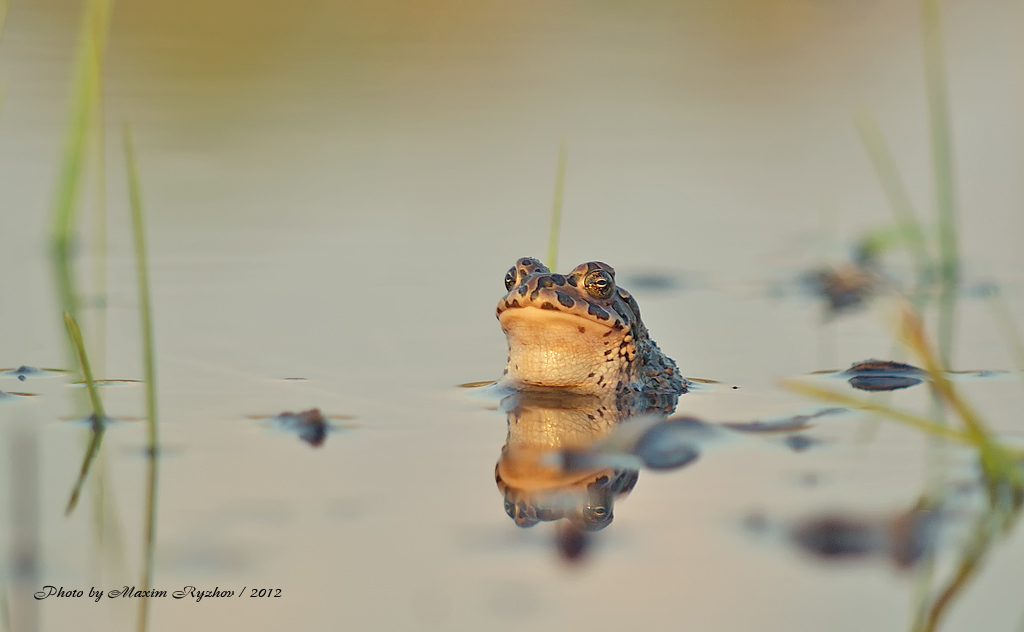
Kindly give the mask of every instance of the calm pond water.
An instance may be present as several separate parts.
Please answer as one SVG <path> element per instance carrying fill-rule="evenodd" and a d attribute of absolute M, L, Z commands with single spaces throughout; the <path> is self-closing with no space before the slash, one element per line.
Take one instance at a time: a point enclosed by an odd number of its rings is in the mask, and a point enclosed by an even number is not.
<path fill-rule="evenodd" d="M 497 629 L 903 630 L 913 621 L 921 574 L 878 555 L 827 562 L 797 549 L 784 532 L 826 512 L 879 522 L 912 509 L 928 483 L 929 444 L 919 432 L 859 413 L 813 415 L 828 406 L 781 389 L 778 380 L 875 358 L 902 360 L 884 315 L 865 309 L 823 323 L 821 302 L 799 289 L 801 273 L 841 259 L 863 234 L 892 224 L 892 216 L 850 116 L 862 104 L 874 112 L 919 213 L 934 206 L 917 3 L 730 0 L 718 3 L 305 3 L 181 2 L 162 5 L 124 0 L 113 9 L 106 78 L 108 249 L 100 258 L 90 223 L 98 194 L 94 169 L 86 173 L 77 268 L 84 298 L 83 327 L 98 378 L 142 380 L 137 297 L 121 142 L 122 122 L 134 125 L 149 238 L 161 434 L 155 588 L 170 592 L 189 586 L 234 591 L 232 598 L 152 599 L 149 629 Z M 519 256 L 545 256 L 558 150 L 564 138 L 568 157 L 558 271 L 592 260 L 609 262 L 638 301 L 652 336 L 688 377 L 716 380 L 681 397 L 676 412 L 712 424 L 696 460 L 675 471 L 642 471 L 615 490 L 614 521 L 590 539 L 545 523 L 523 530 L 510 518 L 494 475 L 508 435 L 507 403 L 495 391 L 456 385 L 500 378 L 507 346 L 493 312 L 505 272 Z M 63 516 L 87 441 L 79 388 L 58 376 L 0 375 L 0 391 L 33 394 L 0 400 L 0 517 L 8 610 L 16 628 L 37 616 L 39 630 L 130 630 L 138 600 L 88 599 L 88 591 L 139 585 L 145 490 L 144 423 L 112 424 L 79 508 Z M 1024 323 L 1022 12 L 1015 2 L 945 2 L 946 46 L 965 287 L 957 304 L 953 369 L 1012 371 L 1014 358 L 981 287 L 994 283 L 1018 324 Z M 45 0 L 12 3 L 0 44 L 0 366 L 67 367 L 68 355 L 47 240 L 67 115 L 80 4 Z M 1024 619 L 1020 590 L 1024 537 L 1018 527 L 1001 539 L 942 621 L 941 630 L 1014 630 Z M 993 428 L 1011 441 L 1024 437 L 1024 387 L 1014 374 L 955 380 Z M 968 539 L 956 521 L 937 544 L 934 586 L 947 582 Z M 101 388 L 111 416 L 142 416 L 144 388 L 131 382 Z M 976 501 L 976 469 L 969 453 L 953 451 L 943 472 Z M 811 416 L 798 434 L 738 432 L 722 423 L 785 422 L 798 414 Z M 927 415 L 928 387 L 916 385 L 880 400 Z M 317 428 L 273 416 L 316 408 L 332 426 L 314 447 Z M 83 598 L 30 599 L 44 585 L 85 590 Z M 36 576 L 17 576 L 19 555 L 36 545 Z M 558 425 L 560 407 L 540 405 L 537 422 Z M 94 280 L 98 260 L 108 272 L 105 308 Z M 577 564 L 557 553 L 563 547 L 589 542 Z M 280 589 L 281 597 L 249 597 L 252 588 Z M 906 279 L 904 256 L 886 261 Z M 812 380 L 854 393 L 837 378 Z"/>

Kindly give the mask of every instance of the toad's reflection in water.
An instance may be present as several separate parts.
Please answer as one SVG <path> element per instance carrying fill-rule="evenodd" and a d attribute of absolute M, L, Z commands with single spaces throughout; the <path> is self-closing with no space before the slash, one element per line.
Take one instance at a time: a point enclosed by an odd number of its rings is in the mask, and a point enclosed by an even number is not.
<path fill-rule="evenodd" d="M 675 407 L 676 395 L 620 394 L 550 388 L 521 390 L 505 398 L 501 405 L 508 418 L 508 436 L 495 469 L 496 484 L 503 495 L 506 512 L 519 527 L 530 527 L 540 522 L 566 519 L 582 531 L 600 531 L 613 521 L 613 504 L 631 491 L 637 482 L 645 456 L 637 453 L 637 447 L 658 442 L 644 441 Z M 637 433 L 624 433 L 619 430 L 635 424 Z M 692 461 L 693 457 L 681 459 L 679 464 Z M 639 419 L 624 421 L 639 414 Z"/>
<path fill-rule="evenodd" d="M 522 528 L 544 521 L 566 520 L 572 531 L 582 533 L 601 530 L 613 521 L 613 503 L 633 490 L 645 459 L 637 453 L 637 446 L 663 447 L 664 441 L 644 441 L 641 433 L 616 443 L 617 426 L 629 417 L 648 416 L 638 428 L 656 424 L 674 410 L 678 396 L 688 388 L 673 360 L 664 354 L 648 334 L 637 304 L 630 293 L 615 284 L 615 269 L 599 261 L 581 264 L 565 275 L 553 273 L 536 258 L 520 258 L 505 275 L 505 295 L 498 300 L 496 314 L 508 341 L 508 356 L 501 387 L 516 391 L 501 403 L 508 416 L 508 436 L 495 470 L 496 483 L 504 497 L 506 513 Z M 696 451 L 683 449 L 652 461 L 662 464 L 695 459 Z"/>
<path fill-rule="evenodd" d="M 560 521 L 556 540 L 565 559 L 577 560 L 587 548 L 587 533 L 606 528 L 613 520 L 613 504 L 634 489 L 641 466 L 670 470 L 698 457 L 687 432 L 675 431 L 707 426 L 701 422 L 674 424 L 670 433 L 658 432 L 688 386 L 675 364 L 650 337 L 633 296 L 615 283 L 615 269 L 600 261 L 581 264 L 565 275 L 553 273 L 537 259 L 524 257 L 508 270 L 505 279 L 506 294 L 497 302 L 496 314 L 508 343 L 508 358 L 499 388 L 515 391 L 501 402 L 508 417 L 508 435 L 494 474 L 507 514 L 522 528 L 546 521 Z"/>

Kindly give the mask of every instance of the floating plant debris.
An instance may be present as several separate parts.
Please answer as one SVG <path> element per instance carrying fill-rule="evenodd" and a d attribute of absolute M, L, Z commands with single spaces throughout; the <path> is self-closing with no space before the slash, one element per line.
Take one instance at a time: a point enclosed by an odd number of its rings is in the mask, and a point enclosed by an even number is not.
<path fill-rule="evenodd" d="M 0 369 L 0 375 L 13 377 L 17 377 L 20 381 L 24 381 L 28 378 L 47 377 L 51 377 L 65 374 L 67 371 L 60 369 L 52 369 L 40 368 L 24 365 L 10 369 Z"/>
<path fill-rule="evenodd" d="M 485 381 L 479 381 L 463 383 L 456 385 L 460 388 L 475 388 L 490 385 L 496 382 L 493 380 L 487 380 Z"/>
<path fill-rule="evenodd" d="M 688 383 L 706 384 L 710 385 L 721 384 L 721 382 L 716 380 L 703 378 L 698 378 L 688 377 L 683 379 Z"/>
<path fill-rule="evenodd" d="M 0 390 L 0 402 L 7 401 L 11 401 L 15 400 L 19 398 L 28 397 L 33 397 L 38 395 L 34 393 L 18 392 L 7 392 Z"/>
<path fill-rule="evenodd" d="M 922 369 L 908 364 L 893 361 L 875 360 L 867 360 L 853 365 L 839 375 L 848 378 L 849 383 L 855 388 L 868 391 L 891 391 L 910 387 L 922 383 L 926 375 Z"/>
<path fill-rule="evenodd" d="M 917 385 L 928 379 L 928 374 L 924 369 L 905 363 L 872 359 L 856 363 L 846 370 L 823 370 L 810 373 L 815 376 L 834 376 L 847 379 L 851 386 L 860 390 L 871 391 L 889 391 L 902 389 Z M 989 378 L 1010 375 L 1009 371 L 983 370 L 954 370 L 941 373 L 949 379 Z"/>
<path fill-rule="evenodd" d="M 350 427 L 330 423 L 330 420 L 349 420 L 354 418 L 350 416 L 338 415 L 324 416 L 318 407 L 297 413 L 283 412 L 277 415 L 259 415 L 249 416 L 250 419 L 269 420 L 276 423 L 280 429 L 297 434 L 299 438 L 314 447 L 318 447 L 323 444 L 328 433 L 334 430 Z"/>
<path fill-rule="evenodd" d="M 142 383 L 142 380 L 128 379 L 101 379 L 99 380 L 93 380 L 93 384 L 97 386 L 114 386 L 138 384 Z M 86 386 L 86 381 L 78 381 L 71 384 L 74 386 Z"/>
<path fill-rule="evenodd" d="M 903 374 L 924 375 L 925 372 L 921 369 L 912 365 L 900 362 L 872 359 L 856 363 L 844 372 L 847 375 L 866 375 L 887 374 L 892 373 Z"/>
<path fill-rule="evenodd" d="M 748 422 L 728 422 L 721 425 L 730 429 L 742 432 L 757 433 L 791 432 L 808 428 L 811 420 L 824 416 L 846 412 L 847 409 L 840 407 L 829 407 L 807 414 L 802 414 L 768 420 L 756 420 Z"/>

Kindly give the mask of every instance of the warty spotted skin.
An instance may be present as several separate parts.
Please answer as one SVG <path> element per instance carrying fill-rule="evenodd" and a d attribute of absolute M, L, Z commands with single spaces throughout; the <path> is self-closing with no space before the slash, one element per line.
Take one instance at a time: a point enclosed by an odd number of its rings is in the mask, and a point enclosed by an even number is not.
<path fill-rule="evenodd" d="M 627 291 L 614 284 L 614 268 L 602 262 L 590 262 L 579 265 L 566 275 L 553 273 L 536 258 L 520 258 L 506 275 L 505 283 L 508 293 L 498 301 L 496 315 L 506 335 L 509 349 L 504 382 L 514 388 L 537 386 L 607 389 L 618 393 L 633 392 L 683 393 L 687 389 L 674 361 L 666 356 L 649 336 L 636 302 Z"/>

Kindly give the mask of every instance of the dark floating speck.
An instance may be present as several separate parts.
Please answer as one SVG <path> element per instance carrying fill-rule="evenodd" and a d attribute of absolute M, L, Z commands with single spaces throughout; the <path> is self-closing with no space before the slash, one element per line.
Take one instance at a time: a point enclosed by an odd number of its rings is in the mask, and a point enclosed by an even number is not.
<path fill-rule="evenodd" d="M 4 376 L 15 377 L 21 381 L 25 381 L 28 378 L 51 377 L 65 374 L 66 371 L 59 369 L 46 369 L 23 365 L 16 368 L 8 369 L 0 369 L 0 376 Z"/>
<path fill-rule="evenodd" d="M 282 381 L 307 381 L 308 379 L 309 378 L 301 377 L 285 377 L 280 379 L 282 379 Z"/>
<path fill-rule="evenodd" d="M 320 446 L 326 438 L 328 425 L 317 412 L 316 415 L 302 420 L 296 424 L 295 430 L 301 439 L 313 446 Z"/>
<path fill-rule="evenodd" d="M 318 447 L 323 444 L 329 432 L 347 427 L 332 424 L 327 420 L 349 420 L 353 417 L 333 415 L 324 417 L 319 408 L 313 408 L 299 413 L 283 412 L 275 416 L 265 415 L 250 416 L 251 419 L 265 419 L 276 423 L 280 429 L 297 434 L 299 438 L 314 447 Z"/>
<path fill-rule="evenodd" d="M 284 428 L 295 432 L 302 440 L 315 447 L 321 446 L 327 435 L 328 425 L 319 408 L 315 408 L 295 414 L 288 412 L 280 414 L 277 418 L 278 423 Z"/>

